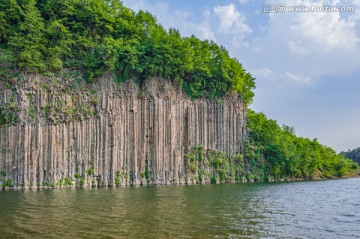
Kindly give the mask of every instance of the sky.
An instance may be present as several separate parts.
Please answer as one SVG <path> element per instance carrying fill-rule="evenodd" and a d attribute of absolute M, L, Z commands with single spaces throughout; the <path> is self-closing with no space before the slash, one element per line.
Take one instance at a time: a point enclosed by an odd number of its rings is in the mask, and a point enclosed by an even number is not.
<path fill-rule="evenodd" d="M 194 35 L 201 39 L 213 40 L 218 44 L 226 47 L 232 57 L 236 57 L 242 64 L 244 68 L 256 78 L 255 96 L 250 108 L 258 112 L 263 112 L 270 118 L 274 119 L 281 125 L 293 126 L 297 135 L 312 139 L 317 138 L 320 143 L 332 147 L 338 152 L 360 147 L 360 0 L 249 0 L 123 0 L 124 5 L 136 11 L 145 10 L 155 15 L 161 25 L 168 29 L 172 27 L 178 29 L 183 36 L 189 36 Z M 322 11 L 318 6 L 339 7 L 351 7 L 349 12 L 337 12 Z M 291 8 L 300 6 L 312 10 L 307 12 L 292 12 Z"/>

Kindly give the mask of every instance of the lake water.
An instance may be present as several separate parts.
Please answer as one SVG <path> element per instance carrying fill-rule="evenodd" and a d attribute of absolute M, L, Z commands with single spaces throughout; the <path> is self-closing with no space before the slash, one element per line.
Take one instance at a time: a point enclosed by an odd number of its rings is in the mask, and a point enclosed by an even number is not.
<path fill-rule="evenodd" d="M 308 182 L 206 185 L 184 186 L 161 186 L 129 188 L 76 190 L 68 189 L 33 191 L 14 191 L 0 192 L 0 238 L 317 238 L 360 238 L 360 179 L 349 179 Z"/>

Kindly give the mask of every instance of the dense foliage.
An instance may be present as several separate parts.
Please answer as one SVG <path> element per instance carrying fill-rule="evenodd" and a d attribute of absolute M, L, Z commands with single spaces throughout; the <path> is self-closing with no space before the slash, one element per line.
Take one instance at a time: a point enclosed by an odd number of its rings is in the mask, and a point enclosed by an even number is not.
<path fill-rule="evenodd" d="M 360 147 L 352 150 L 348 150 L 347 152 L 341 152 L 340 154 L 347 158 L 351 159 L 359 164 L 360 164 Z"/>
<path fill-rule="evenodd" d="M 332 149 L 318 143 L 316 139 L 312 140 L 296 136 L 293 128 L 286 126 L 281 127 L 273 120 L 269 119 L 262 113 L 258 113 L 248 110 L 248 126 L 250 135 L 249 142 L 246 146 L 245 155 L 249 162 L 253 162 L 258 167 L 268 170 L 268 174 L 275 179 L 290 178 L 344 177 L 356 172 L 358 167 L 356 163 L 339 155 Z"/>
<path fill-rule="evenodd" d="M 120 81 L 132 78 L 140 82 L 150 77 L 159 76 L 176 81 L 193 98 L 203 97 L 212 98 L 223 96 L 230 91 L 240 93 L 247 104 L 251 102 L 253 95 L 252 90 L 255 86 L 253 77 L 243 69 L 242 65 L 235 59 L 230 57 L 226 49 L 210 41 L 202 41 L 195 37 L 182 37 L 176 29 L 165 30 L 150 13 L 142 11 L 136 13 L 127 8 L 118 0 L 22 0 L 1 0 L 0 5 L 0 62 L 2 70 L 1 75 L 7 75 L 5 69 L 15 68 L 35 72 L 55 72 L 64 68 L 76 70 L 83 72 L 86 79 L 90 81 L 105 73 L 115 73 Z"/>

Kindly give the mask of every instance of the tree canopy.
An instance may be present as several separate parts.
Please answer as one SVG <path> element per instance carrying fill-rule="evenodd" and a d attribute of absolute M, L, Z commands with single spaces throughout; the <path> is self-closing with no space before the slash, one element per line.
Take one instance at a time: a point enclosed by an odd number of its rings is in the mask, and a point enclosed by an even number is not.
<path fill-rule="evenodd" d="M 228 52 L 225 48 L 207 40 L 202 41 L 195 37 L 182 37 L 177 29 L 165 30 L 149 12 L 140 11 L 137 13 L 127 8 L 120 2 L 116 0 L 65 0 L 61 1 L 51 0 L 1 0 L 0 5 L 0 63 L 4 69 L 11 67 L 32 72 L 55 72 L 64 68 L 82 71 L 89 82 L 105 73 L 115 73 L 120 80 L 126 80 L 131 78 L 142 81 L 150 77 L 158 76 L 175 81 L 181 86 L 192 99 L 201 97 L 214 98 L 223 96 L 229 92 L 235 92 L 241 94 L 246 104 L 250 103 L 254 95 L 252 91 L 255 87 L 254 78 L 242 66 L 237 59 L 230 57 Z M 2 70 L 0 74 L 4 75 L 6 70 Z"/>

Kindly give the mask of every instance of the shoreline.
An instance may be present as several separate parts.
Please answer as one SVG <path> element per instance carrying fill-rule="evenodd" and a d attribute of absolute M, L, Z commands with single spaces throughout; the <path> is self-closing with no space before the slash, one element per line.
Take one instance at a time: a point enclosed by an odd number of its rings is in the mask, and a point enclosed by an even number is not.
<path fill-rule="evenodd" d="M 87 186 L 85 187 L 75 186 L 77 185 L 69 186 L 53 186 L 55 187 L 47 186 L 43 186 L 32 188 L 21 188 L 17 187 L 7 188 L 0 191 L 33 191 L 52 190 L 56 190 L 71 189 L 75 190 L 82 189 L 80 190 L 103 189 L 129 188 L 153 187 L 177 186 L 189 186 L 206 185 L 215 184 L 213 185 L 232 184 L 256 184 L 260 183 L 265 184 L 281 183 L 300 182 L 304 182 L 327 181 L 332 180 L 351 179 L 360 178 L 360 175 L 356 175 L 354 176 L 339 177 L 329 178 L 303 179 L 299 178 L 293 179 L 286 179 L 267 181 L 256 181 L 258 182 L 252 181 L 248 182 L 242 181 L 232 181 L 212 183 L 211 182 L 193 183 L 188 183 L 166 184 L 154 184 L 150 183 L 145 185 L 139 184 L 141 185 L 131 185 L 109 186 L 99 186 L 101 187 L 95 186 L 91 187 Z"/>

